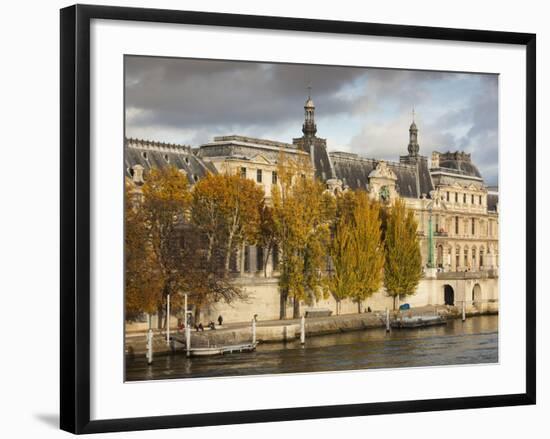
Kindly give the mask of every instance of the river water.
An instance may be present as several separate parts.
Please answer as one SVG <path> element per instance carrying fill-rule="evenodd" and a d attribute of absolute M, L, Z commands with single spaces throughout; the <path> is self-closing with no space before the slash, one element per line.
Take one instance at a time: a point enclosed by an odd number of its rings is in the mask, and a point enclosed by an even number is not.
<path fill-rule="evenodd" d="M 446 325 L 408 330 L 393 330 L 388 335 L 383 328 L 308 338 L 304 347 L 299 342 L 260 344 L 255 352 L 230 354 L 222 356 L 195 358 L 187 358 L 184 353 L 155 357 L 152 365 L 148 366 L 144 357 L 140 356 L 133 359 L 126 358 L 126 381 L 183 378 L 251 375 L 386 368 L 491 363 L 498 363 L 498 316 L 479 316 L 468 318 L 464 323 L 460 320 L 449 320 Z"/>

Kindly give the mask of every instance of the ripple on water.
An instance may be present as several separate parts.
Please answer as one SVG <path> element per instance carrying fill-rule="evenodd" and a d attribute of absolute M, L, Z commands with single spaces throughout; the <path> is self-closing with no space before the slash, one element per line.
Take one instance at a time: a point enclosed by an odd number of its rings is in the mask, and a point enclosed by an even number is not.
<path fill-rule="evenodd" d="M 498 363 L 498 316 L 469 317 L 465 322 L 458 320 L 449 321 L 447 325 L 416 330 L 395 330 L 387 335 L 384 329 L 353 332 L 309 338 L 304 348 L 299 342 L 259 345 L 257 351 L 252 353 L 239 353 L 223 356 L 188 359 L 185 355 L 158 357 L 150 367 L 146 363 L 145 358 L 126 359 L 126 377 L 128 381 L 179 378 L 253 375 L 287 373 L 428 366 Z"/>

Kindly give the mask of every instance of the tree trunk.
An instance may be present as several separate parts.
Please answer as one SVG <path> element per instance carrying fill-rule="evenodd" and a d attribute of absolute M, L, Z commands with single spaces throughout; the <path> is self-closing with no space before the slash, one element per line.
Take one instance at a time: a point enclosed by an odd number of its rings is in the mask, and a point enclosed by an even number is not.
<path fill-rule="evenodd" d="M 207 255 L 206 262 L 209 263 L 211 259 L 212 255 L 213 248 L 214 244 L 214 236 L 209 236 L 208 239 L 209 243 L 208 244 Z"/>
<path fill-rule="evenodd" d="M 395 294 L 393 297 L 393 311 L 397 310 L 396 309 L 396 301 L 397 297 Z"/>
<path fill-rule="evenodd" d="M 272 244 L 270 242 L 267 247 L 267 251 L 265 256 L 264 257 L 263 265 L 264 277 L 267 277 L 267 265 L 271 251 Z"/>
<path fill-rule="evenodd" d="M 227 243 L 227 248 L 225 258 L 224 266 L 225 270 L 225 274 L 229 273 L 229 269 L 232 251 L 233 239 L 234 234 L 232 231 L 229 235 Z"/>
<path fill-rule="evenodd" d="M 280 295 L 280 319 L 283 320 L 287 318 L 286 312 L 287 292 L 286 290 L 281 290 Z"/>
<path fill-rule="evenodd" d="M 359 300 L 357 301 L 358 307 L 358 312 L 360 315 L 361 311 L 361 304 L 362 306 L 361 300 Z"/>
<path fill-rule="evenodd" d="M 300 318 L 300 304 L 299 300 L 295 297 L 293 299 L 293 318 L 295 319 Z"/>
<path fill-rule="evenodd" d="M 199 304 L 195 304 L 194 322 L 197 326 L 199 322 L 200 324 L 201 310 L 201 305 Z"/>
<path fill-rule="evenodd" d="M 158 305 L 157 308 L 157 329 L 162 329 L 163 327 L 163 309 L 162 305 Z"/>

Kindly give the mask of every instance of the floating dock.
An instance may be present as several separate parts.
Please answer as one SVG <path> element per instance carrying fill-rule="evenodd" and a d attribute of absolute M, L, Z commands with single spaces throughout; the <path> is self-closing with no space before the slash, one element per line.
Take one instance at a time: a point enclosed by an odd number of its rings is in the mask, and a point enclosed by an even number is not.
<path fill-rule="evenodd" d="M 252 352 L 256 350 L 257 342 L 252 343 L 247 343 L 231 345 L 198 347 L 192 347 L 189 351 L 189 355 L 198 357 L 201 356 L 207 356 L 224 355 L 234 353 Z M 173 337 L 171 343 L 173 352 L 182 351 L 187 353 L 185 342 Z"/>
<path fill-rule="evenodd" d="M 439 325 L 443 325 L 447 323 L 446 317 L 438 316 L 415 316 L 413 317 L 402 317 L 395 320 L 391 322 L 391 327 L 399 329 L 408 329 L 425 327 Z"/>

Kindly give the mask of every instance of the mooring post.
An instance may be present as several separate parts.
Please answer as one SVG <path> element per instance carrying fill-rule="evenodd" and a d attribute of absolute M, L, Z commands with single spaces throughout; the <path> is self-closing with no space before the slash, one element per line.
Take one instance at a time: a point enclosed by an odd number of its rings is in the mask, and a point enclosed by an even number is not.
<path fill-rule="evenodd" d="M 467 301 L 463 300 L 462 303 L 462 321 L 465 321 L 466 317 L 465 310 L 465 302 Z"/>
<path fill-rule="evenodd" d="M 252 344 L 255 345 L 256 343 L 256 318 L 253 318 L 252 321 Z"/>
<path fill-rule="evenodd" d="M 386 308 L 386 332 L 389 333 L 390 331 L 390 315 L 389 310 L 390 309 Z"/>
<path fill-rule="evenodd" d="M 148 365 L 152 364 L 153 360 L 153 332 L 151 328 L 150 327 L 147 333 L 147 361 Z"/>
<path fill-rule="evenodd" d="M 305 316 L 303 315 L 302 314 L 301 321 L 300 339 L 302 345 L 305 344 Z"/>
<path fill-rule="evenodd" d="M 166 314 L 167 312 L 166 321 L 166 343 L 169 347 L 170 343 L 170 294 L 167 294 L 167 307 Z"/>
<path fill-rule="evenodd" d="M 191 332 L 189 323 L 187 323 L 185 328 L 186 332 L 186 354 L 188 358 L 190 356 L 191 340 Z"/>

